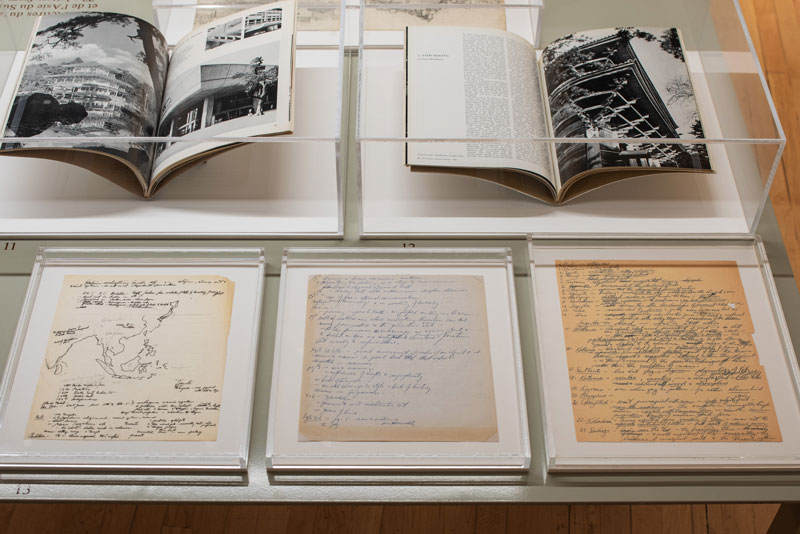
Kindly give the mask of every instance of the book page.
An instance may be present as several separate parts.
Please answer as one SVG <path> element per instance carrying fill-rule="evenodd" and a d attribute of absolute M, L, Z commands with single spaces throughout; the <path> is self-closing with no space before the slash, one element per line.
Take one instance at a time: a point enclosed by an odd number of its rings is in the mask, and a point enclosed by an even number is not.
<path fill-rule="evenodd" d="M 298 439 L 302 441 L 497 441 L 497 428 L 484 283 L 481 276 L 445 275 L 330 275 L 309 276 Z"/>
<path fill-rule="evenodd" d="M 295 13 L 293 1 L 273 3 L 240 12 L 196 29 L 181 40 L 173 51 L 164 96 L 158 132 L 159 136 L 182 137 L 188 139 L 205 139 L 215 136 L 247 137 L 289 132 L 292 128 L 291 98 L 293 85 L 294 31 Z M 157 181 L 172 167 L 200 154 L 225 146 L 218 142 L 167 142 L 159 145 L 153 175 Z"/>
<path fill-rule="evenodd" d="M 234 289 L 234 283 L 225 277 L 210 275 L 118 275 L 66 275 L 63 282 L 25 433 L 25 439 L 94 440 L 215 441 L 217 434 Z"/>
<path fill-rule="evenodd" d="M 12 153 L 37 149 L 49 149 L 41 158 L 55 153 L 54 148 L 105 153 L 125 165 L 134 184 L 144 190 L 150 173 L 154 149 L 152 143 L 124 141 L 124 137 L 146 137 L 155 135 L 168 58 L 166 41 L 157 28 L 144 20 L 131 16 L 107 12 L 50 14 L 40 19 L 13 102 L 3 124 L 5 136 L 20 140 L 2 144 L 2 150 Z M 90 159 L 83 157 L 76 164 L 97 171 L 102 164 L 92 165 Z M 58 137 L 59 141 L 25 142 L 39 137 Z M 120 141 L 91 141 L 92 137 L 119 137 Z M 69 159 L 63 154 L 50 159 Z"/>
<path fill-rule="evenodd" d="M 556 261 L 556 267 L 563 322 L 576 437 L 578 442 L 758 442 L 783 441 L 767 379 L 753 340 L 754 329 L 736 262 L 662 261 Z"/>
<path fill-rule="evenodd" d="M 704 134 L 679 32 L 674 28 L 614 28 L 579 32 L 554 41 L 543 50 L 542 60 L 552 128 L 555 137 L 576 138 L 608 138 L 608 143 L 560 143 L 556 145 L 557 162 L 562 185 L 590 171 L 602 169 L 637 169 L 645 167 L 640 174 L 666 169 L 707 171 L 711 169 L 707 147 L 702 144 L 661 144 L 650 142 L 632 143 L 614 142 L 614 138 L 703 138 Z"/>
<path fill-rule="evenodd" d="M 522 38 L 504 31 L 442 27 L 418 27 L 410 26 L 407 35 L 407 90 L 406 133 L 409 138 L 541 138 L 546 137 L 546 125 L 534 48 Z M 488 142 L 464 143 L 407 143 L 407 165 L 478 168 L 520 169 L 540 175 L 549 183 L 554 193 L 557 189 L 550 162 L 548 144 L 526 141 L 518 143 Z"/>

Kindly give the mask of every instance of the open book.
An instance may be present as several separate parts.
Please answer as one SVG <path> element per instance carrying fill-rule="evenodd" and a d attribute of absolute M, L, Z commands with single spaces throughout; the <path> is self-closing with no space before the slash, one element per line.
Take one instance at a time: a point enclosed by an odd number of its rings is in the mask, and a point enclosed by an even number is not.
<path fill-rule="evenodd" d="M 660 172 L 712 172 L 708 151 L 704 144 L 656 143 L 653 139 L 702 139 L 703 130 L 679 32 L 673 28 L 618 28 L 581 32 L 553 41 L 539 56 L 531 44 L 514 34 L 498 30 L 443 27 L 408 27 L 406 31 L 406 136 L 410 138 L 485 139 L 477 142 L 407 142 L 404 162 L 415 170 L 442 166 L 460 173 L 487 179 L 552 204 L 560 204 L 603 185 L 626 178 Z M 602 142 L 534 142 L 530 139 L 548 137 L 570 139 L 603 138 Z"/>
<path fill-rule="evenodd" d="M 139 18 L 120 14 L 97 12 L 59 14 L 42 17 L 30 45 L 14 98 L 4 121 L 4 137 L 20 139 L 2 144 L 0 154 L 53 159 L 84 167 L 146 198 L 177 173 L 237 143 L 209 141 L 214 136 L 248 137 L 292 132 L 293 126 L 292 98 L 293 86 L 295 5 L 292 0 L 250 9 L 216 21 L 187 34 L 169 54 L 165 38 L 153 25 Z M 152 137 L 182 138 L 157 143 L 134 138 Z M 60 138 L 40 141 L 36 138 Z"/>

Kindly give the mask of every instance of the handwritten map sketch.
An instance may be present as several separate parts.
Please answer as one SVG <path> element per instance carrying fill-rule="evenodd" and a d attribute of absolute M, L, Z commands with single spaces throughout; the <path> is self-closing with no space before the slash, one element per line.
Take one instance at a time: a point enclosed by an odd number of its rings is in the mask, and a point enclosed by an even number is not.
<path fill-rule="evenodd" d="M 736 262 L 642 261 L 556 261 L 556 267 L 564 331 L 576 437 L 578 442 L 743 442 L 782 441 L 781 434 L 764 367 L 760 364 L 753 338 L 754 328 Z"/>
<path fill-rule="evenodd" d="M 222 276 L 154 276 L 66 275 L 63 282 L 25 434 L 27 439 L 136 440 L 215 440 L 218 422 L 234 288 L 233 282 Z"/>
<path fill-rule="evenodd" d="M 166 310 L 159 307 L 141 309 L 141 316 L 128 321 L 99 324 L 94 326 L 79 326 L 51 332 L 55 338 L 54 343 L 66 349 L 52 361 L 46 359 L 45 366 L 55 375 L 61 375 L 67 372 L 72 357 L 82 351 L 74 348 L 85 342 L 95 343 L 100 356 L 94 360 L 105 373 L 114 378 L 133 378 L 138 379 L 149 378 L 157 374 L 160 368 L 157 350 L 150 342 L 151 335 L 173 316 L 179 305 L 179 301 L 166 302 Z"/>
<path fill-rule="evenodd" d="M 299 431 L 300 441 L 497 441 L 497 423 L 490 353 L 484 282 L 481 276 L 447 275 L 329 275 L 310 276 L 308 291 Z"/>

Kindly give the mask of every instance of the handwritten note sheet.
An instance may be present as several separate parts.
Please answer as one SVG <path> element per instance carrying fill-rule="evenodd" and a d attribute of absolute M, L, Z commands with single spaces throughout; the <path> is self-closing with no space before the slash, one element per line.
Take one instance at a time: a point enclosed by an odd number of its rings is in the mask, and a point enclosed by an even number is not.
<path fill-rule="evenodd" d="M 641 441 L 664 442 L 680 441 L 735 442 L 781 441 L 781 435 L 766 376 L 752 339 L 754 329 L 736 262 L 556 261 L 576 436 L 578 441 L 597 442 Z"/>
<path fill-rule="evenodd" d="M 484 283 L 482 277 L 458 275 L 318 275 L 309 277 L 299 432 L 299 439 L 309 441 L 497 441 L 497 427 L 490 355 Z"/>
<path fill-rule="evenodd" d="M 234 288 L 234 283 L 223 276 L 152 276 L 66 275 L 63 282 L 25 434 L 26 439 L 145 440 L 199 441 L 216 440 Z"/>

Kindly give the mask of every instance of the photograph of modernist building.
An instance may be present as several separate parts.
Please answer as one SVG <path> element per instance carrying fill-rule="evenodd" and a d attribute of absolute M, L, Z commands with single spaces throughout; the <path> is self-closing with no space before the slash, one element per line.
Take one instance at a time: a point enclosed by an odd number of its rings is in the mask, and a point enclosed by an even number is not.
<path fill-rule="evenodd" d="M 711 169 L 706 147 L 698 144 L 661 144 L 648 141 L 629 143 L 612 141 L 618 138 L 696 138 L 704 136 L 697 106 L 677 33 L 673 28 L 657 35 L 643 30 L 620 28 L 615 30 L 579 33 L 553 43 L 544 56 L 545 75 L 555 137 L 590 138 L 605 138 L 609 142 L 578 144 L 557 144 L 556 149 L 562 181 L 588 169 L 615 167 L 669 167 L 697 169 Z"/>
<path fill-rule="evenodd" d="M 154 90 L 127 71 L 77 57 L 69 62 L 39 69 L 40 76 L 26 77 L 21 83 L 17 98 L 36 93 L 43 93 L 47 94 L 63 105 L 69 103 L 81 105 L 86 111 L 86 117 L 70 128 L 77 134 L 92 134 L 105 135 L 121 133 L 136 136 L 153 134 L 152 128 L 148 133 L 146 123 L 131 121 L 132 117 L 142 117 L 152 112 L 156 104 Z M 13 131 L 25 126 L 18 113 L 10 118 L 8 126 Z"/>
<path fill-rule="evenodd" d="M 150 146 L 145 144 L 121 142 L 99 144 L 84 138 L 99 136 L 150 136 L 155 134 L 160 92 L 166 68 L 166 44 L 163 38 L 153 27 L 134 17 L 105 13 L 51 15 L 43 18 L 29 54 L 5 129 L 6 135 L 31 138 L 37 136 L 75 138 L 74 147 L 99 149 L 129 160 L 141 168 L 144 174 L 149 171 Z M 18 148 L 26 145 L 22 142 L 6 144 L 3 148 Z"/>
<path fill-rule="evenodd" d="M 282 9 L 278 8 L 249 14 L 245 18 L 244 37 L 247 38 L 280 29 L 282 24 Z"/>
<path fill-rule="evenodd" d="M 242 30 L 243 20 L 240 18 L 232 21 L 209 28 L 206 34 L 206 44 L 205 49 L 209 50 L 228 43 L 238 41 L 242 39 Z"/>
<path fill-rule="evenodd" d="M 159 129 L 159 136 L 181 137 L 206 128 L 217 126 L 236 119 L 269 120 L 264 115 L 276 109 L 279 71 L 277 61 L 280 43 L 276 42 L 263 46 L 260 55 L 248 58 L 240 53 L 223 57 L 224 62 L 200 65 L 199 78 L 195 70 L 186 73 L 183 79 L 171 80 L 167 95 L 168 103 L 164 110 Z M 172 103 L 171 94 L 181 97 L 179 101 Z M 237 125 L 232 124 L 226 131 L 236 129 Z M 225 133 L 217 128 L 216 133 Z"/>

